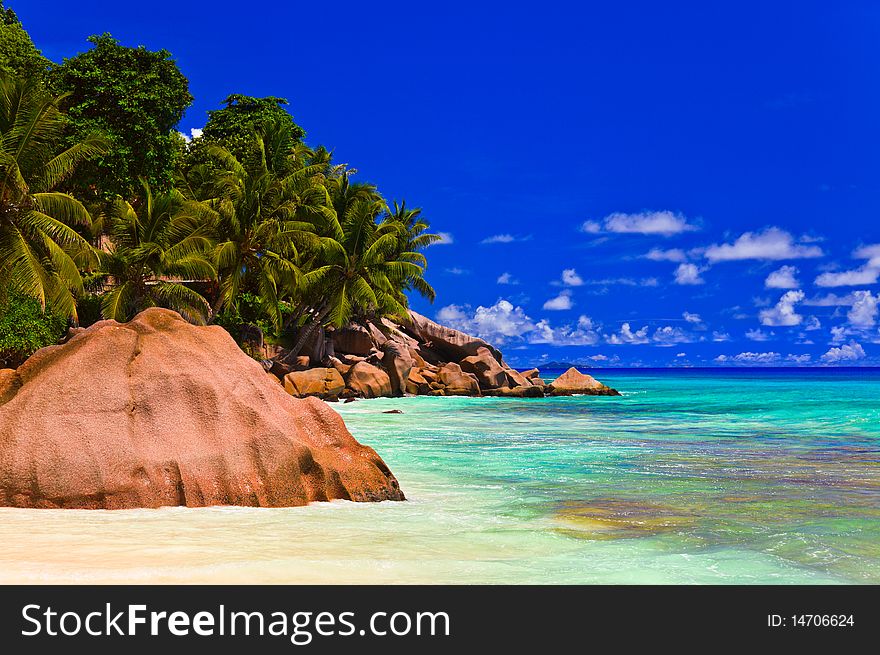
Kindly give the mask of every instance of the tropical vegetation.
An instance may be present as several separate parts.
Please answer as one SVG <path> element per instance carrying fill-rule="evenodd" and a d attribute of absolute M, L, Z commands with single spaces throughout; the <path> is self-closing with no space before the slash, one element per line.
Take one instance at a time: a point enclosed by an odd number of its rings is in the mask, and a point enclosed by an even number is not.
<path fill-rule="evenodd" d="M 44 60 L 12 13 L 0 6 L 0 28 L 16 34 L 16 49 L 0 49 L 0 326 L 33 319 L 34 311 L 46 317 L 46 329 L 33 331 L 34 339 L 6 347 L 15 360 L 59 338 L 59 317 L 71 326 L 109 317 L 122 322 L 153 305 L 173 309 L 193 323 L 219 323 L 240 339 L 253 334 L 283 343 L 294 357 L 324 329 L 384 317 L 406 320 L 409 294 L 417 293 L 433 301 L 424 249 L 439 240 L 419 211 L 401 202 L 389 203 L 373 185 L 355 180 L 357 170 L 336 162 L 328 148 L 307 146 L 304 131 L 285 108 L 287 99 L 231 94 L 210 116 L 202 132 L 186 139 L 174 129 L 192 100 L 186 79 L 168 52 L 125 47 L 107 34 L 90 38 L 93 48 L 58 65 Z"/>

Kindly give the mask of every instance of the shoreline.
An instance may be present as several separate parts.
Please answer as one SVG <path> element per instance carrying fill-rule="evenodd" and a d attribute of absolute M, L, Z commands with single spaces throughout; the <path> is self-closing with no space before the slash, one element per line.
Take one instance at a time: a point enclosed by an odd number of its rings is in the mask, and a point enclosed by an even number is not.
<path fill-rule="evenodd" d="M 205 507 L 91 511 L 0 509 L 0 537 L 11 546 L 0 560 L 0 580 L 13 582 L 214 583 L 278 582 L 343 584 L 494 583 L 819 583 L 842 584 L 880 581 L 876 512 L 866 505 L 880 483 L 865 462 L 880 457 L 880 436 L 871 424 L 841 422 L 853 405 L 876 408 L 877 382 L 851 377 L 840 398 L 804 400 L 806 389 L 792 384 L 771 394 L 760 408 L 739 401 L 747 380 L 730 389 L 727 377 L 717 376 L 709 388 L 704 380 L 672 384 L 635 377 L 624 386 L 629 392 L 626 404 L 576 397 L 514 406 L 461 397 L 432 402 L 425 398 L 396 398 L 352 403 L 340 412 L 356 438 L 377 448 L 397 475 L 409 501 L 402 503 L 321 502 L 294 508 Z M 402 407 L 404 415 L 381 413 L 391 407 Z M 708 402 L 715 408 L 711 414 L 698 410 Z M 645 527 L 634 526 L 627 517 L 636 517 Z"/>

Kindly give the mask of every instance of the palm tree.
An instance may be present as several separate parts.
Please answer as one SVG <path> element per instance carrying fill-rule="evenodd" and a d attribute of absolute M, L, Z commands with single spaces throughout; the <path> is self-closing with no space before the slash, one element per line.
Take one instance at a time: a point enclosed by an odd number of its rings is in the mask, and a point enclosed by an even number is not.
<path fill-rule="evenodd" d="M 407 300 L 403 291 L 409 285 L 426 289 L 433 298 L 433 289 L 423 280 L 424 267 L 419 262 L 424 259 L 419 253 L 402 250 L 409 234 L 403 224 L 393 220 L 378 220 L 388 211 L 384 201 L 363 197 L 366 193 L 358 193 L 359 197 L 347 200 L 343 216 L 330 221 L 330 235 L 320 237 L 321 249 L 313 268 L 303 275 L 301 288 L 312 310 L 288 357 L 296 356 L 318 328 L 327 325 L 342 327 L 357 318 L 390 316 L 407 321 Z M 346 192 L 349 196 L 355 193 L 351 184 Z"/>
<path fill-rule="evenodd" d="M 219 279 L 219 289 L 213 308 L 215 317 L 223 308 L 234 308 L 241 291 L 250 291 L 258 296 L 263 310 L 278 329 L 282 325 L 281 301 L 295 290 L 300 276 L 299 262 L 301 250 L 318 242 L 313 227 L 330 219 L 329 197 L 323 185 L 322 165 L 309 163 L 301 151 L 288 149 L 283 133 L 284 123 L 269 123 L 255 136 L 258 156 L 254 162 L 242 163 L 224 148 L 215 145 L 207 146 L 213 161 L 211 171 L 201 168 L 188 172 L 184 195 L 203 201 L 216 215 L 217 242 L 212 252 Z"/>
<path fill-rule="evenodd" d="M 79 163 L 106 152 L 106 141 L 96 134 L 60 152 L 57 147 L 66 124 L 57 104 L 64 98 L 47 96 L 34 80 L 0 76 L 0 289 L 10 288 L 37 298 L 43 307 L 50 303 L 57 312 L 76 318 L 76 295 L 81 293 L 83 284 L 80 270 L 95 262 L 95 254 L 89 243 L 75 228 L 90 226 L 91 218 L 85 206 L 70 195 L 56 191 L 56 187 L 70 177 Z"/>
<path fill-rule="evenodd" d="M 399 204 L 395 201 L 392 210 L 388 208 L 386 220 L 401 224 L 405 231 L 400 240 L 398 249 L 392 257 L 419 265 L 423 272 L 427 267 L 427 259 L 419 252 L 429 246 L 442 240 L 441 235 L 428 233 L 429 225 L 427 221 L 421 218 L 421 208 L 407 209 L 405 200 Z M 421 275 L 400 281 L 405 290 L 414 290 L 433 303 L 436 293 Z"/>
<path fill-rule="evenodd" d="M 209 306 L 204 297 L 185 285 L 184 281 L 201 281 L 213 279 L 216 273 L 210 257 L 212 245 L 213 216 L 197 203 L 187 200 L 176 190 L 155 196 L 146 180 L 142 180 L 143 194 L 135 206 L 120 198 L 114 203 L 109 214 L 111 243 L 107 251 L 100 254 L 103 272 L 114 286 L 102 299 L 103 316 L 122 322 L 130 320 L 136 313 L 148 307 L 160 306 L 175 310 L 192 323 L 203 324 L 207 321 Z"/>

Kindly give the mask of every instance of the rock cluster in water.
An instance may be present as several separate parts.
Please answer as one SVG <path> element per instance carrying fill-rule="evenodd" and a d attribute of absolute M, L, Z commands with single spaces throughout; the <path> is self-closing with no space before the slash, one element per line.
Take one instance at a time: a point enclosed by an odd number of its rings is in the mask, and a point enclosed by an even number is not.
<path fill-rule="evenodd" d="M 306 371 L 302 377 L 288 381 L 288 393 L 260 364 L 243 353 L 222 327 L 194 327 L 169 310 L 155 308 L 144 311 L 128 324 L 105 320 L 77 333 L 65 344 L 41 349 L 16 370 L 0 370 L 0 505 L 17 507 L 111 509 L 169 506 L 242 505 L 280 507 L 332 499 L 360 501 L 404 500 L 397 480 L 374 450 L 355 441 L 339 415 L 317 398 L 296 399 L 291 394 L 309 396 L 337 394 L 354 385 L 364 394 L 387 391 L 388 374 L 348 368 L 344 382 L 339 372 Z"/>
<path fill-rule="evenodd" d="M 438 324 L 411 310 L 408 322 L 397 324 L 385 319 L 331 331 L 318 351 L 321 355 L 316 367 L 314 357 L 302 356 L 286 365 L 284 356 L 264 362 L 265 368 L 280 378 L 287 392 L 298 397 L 314 396 L 328 400 L 408 395 L 453 396 L 498 396 L 526 398 L 554 395 L 619 395 L 617 391 L 572 368 L 548 386 L 537 369 L 521 372 L 508 366 L 499 351 L 484 340 Z"/>

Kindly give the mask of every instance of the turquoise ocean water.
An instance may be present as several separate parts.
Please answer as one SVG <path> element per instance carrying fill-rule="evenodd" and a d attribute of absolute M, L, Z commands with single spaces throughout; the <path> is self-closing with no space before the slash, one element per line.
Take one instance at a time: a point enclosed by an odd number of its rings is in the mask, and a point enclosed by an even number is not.
<path fill-rule="evenodd" d="M 594 371 L 595 376 L 620 390 L 624 396 L 529 399 L 419 397 L 363 401 L 336 406 L 357 438 L 377 449 L 398 477 L 409 502 L 366 504 L 339 501 L 286 509 L 218 508 L 103 512 L 0 509 L 0 581 L 21 582 L 644 583 L 878 583 L 880 575 L 880 373 L 868 370 L 766 370 Z"/>
<path fill-rule="evenodd" d="M 538 399 L 400 399 L 348 405 L 341 409 L 352 432 L 378 449 L 407 485 L 407 471 L 417 472 L 413 496 L 429 498 L 439 489 L 473 496 L 474 510 L 485 510 L 485 523 L 473 537 L 490 539 L 501 516 L 521 528 L 528 523 L 554 537 L 545 551 L 510 563 L 532 569 L 529 579 L 565 582 L 880 582 L 880 373 L 870 370 L 766 370 L 594 371 L 595 375 L 624 393 L 622 397 L 579 397 Z M 378 409 L 400 407 L 406 414 L 375 416 Z M 509 545 L 516 548 L 516 529 Z"/>

